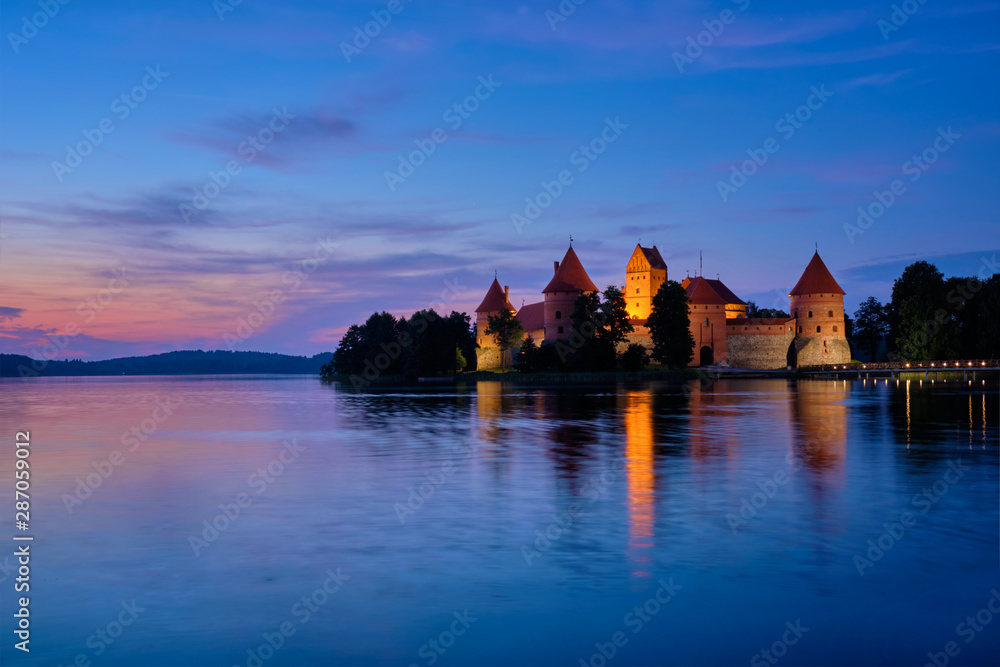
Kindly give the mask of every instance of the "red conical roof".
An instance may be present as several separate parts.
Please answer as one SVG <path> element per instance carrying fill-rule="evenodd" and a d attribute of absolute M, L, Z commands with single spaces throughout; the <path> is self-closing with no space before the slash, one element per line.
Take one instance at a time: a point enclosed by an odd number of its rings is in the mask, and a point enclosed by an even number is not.
<path fill-rule="evenodd" d="M 484 312 L 498 312 L 505 309 L 510 310 L 515 310 L 510 303 L 504 290 L 500 285 L 497 279 L 495 278 L 482 302 L 476 310 L 477 313 Z"/>
<path fill-rule="evenodd" d="M 816 252 L 797 283 L 788 296 L 825 293 L 845 295 L 844 290 L 838 284 L 820 257 Z"/>
<path fill-rule="evenodd" d="M 543 293 L 562 291 L 596 292 L 598 289 L 591 280 L 579 259 L 570 246 L 549 284 L 543 289 Z"/>

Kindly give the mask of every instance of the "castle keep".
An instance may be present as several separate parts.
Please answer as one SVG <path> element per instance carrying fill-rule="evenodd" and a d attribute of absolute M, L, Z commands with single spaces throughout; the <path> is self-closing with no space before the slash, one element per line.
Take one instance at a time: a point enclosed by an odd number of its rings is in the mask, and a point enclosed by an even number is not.
<path fill-rule="evenodd" d="M 848 363 L 851 357 L 845 333 L 843 297 L 845 293 L 816 252 L 789 295 L 791 318 L 747 318 L 747 305 L 721 281 L 698 276 L 685 278 L 681 283 L 689 298 L 688 324 L 695 342 L 693 365 L 725 364 L 732 367 L 756 369 L 783 369 L 787 367 Z M 509 287 L 502 287 L 496 277 L 476 311 L 477 357 L 479 369 L 500 368 L 500 353 L 494 337 L 485 335 L 489 317 L 505 309 L 515 313 L 528 336 L 540 343 L 569 339 L 574 302 L 581 295 L 599 291 L 571 246 L 561 261 L 554 261 L 553 277 L 542 291 L 543 301 L 514 308 L 509 301 Z M 653 297 L 668 277 L 668 268 L 656 246 L 647 248 L 637 244 L 626 265 L 623 292 L 634 331 L 629 341 L 652 347 L 646 323 L 651 311 Z"/>

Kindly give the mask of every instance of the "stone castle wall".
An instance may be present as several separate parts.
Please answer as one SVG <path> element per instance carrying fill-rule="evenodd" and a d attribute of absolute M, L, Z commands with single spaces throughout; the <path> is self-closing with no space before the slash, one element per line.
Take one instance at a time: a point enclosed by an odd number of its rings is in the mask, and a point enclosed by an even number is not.
<path fill-rule="evenodd" d="M 490 346 L 484 346 L 476 350 L 477 360 L 477 370 L 497 370 L 501 369 L 501 356 L 499 348 Z M 511 350 L 506 353 L 506 367 L 511 368 Z"/>
<path fill-rule="evenodd" d="M 794 333 L 788 331 L 788 327 L 781 327 L 784 331 L 765 333 L 741 333 L 730 332 L 726 338 L 728 365 L 734 368 L 742 368 L 768 370 L 785 369 L 787 365 L 787 357 L 789 349 L 795 339 Z"/>
<path fill-rule="evenodd" d="M 851 359 L 851 353 L 849 345 L 843 338 L 833 338 L 797 337 L 795 341 L 796 367 L 849 363 Z"/>

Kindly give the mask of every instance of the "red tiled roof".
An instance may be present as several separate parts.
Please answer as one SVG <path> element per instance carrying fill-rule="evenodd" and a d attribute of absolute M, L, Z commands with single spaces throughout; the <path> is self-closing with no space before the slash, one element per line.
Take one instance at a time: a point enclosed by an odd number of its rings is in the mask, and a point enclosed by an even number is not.
<path fill-rule="evenodd" d="M 524 305 L 516 315 L 526 333 L 544 329 L 544 302 L 535 303 Z"/>
<path fill-rule="evenodd" d="M 718 304 L 723 305 L 727 302 L 713 289 L 708 280 L 701 277 L 690 278 L 686 291 L 691 303 L 704 305 L 709 304 Z"/>
<path fill-rule="evenodd" d="M 826 293 L 845 295 L 844 290 L 838 284 L 820 257 L 816 252 L 797 283 L 788 296 L 796 295 Z"/>
<path fill-rule="evenodd" d="M 748 305 L 737 296 L 726 286 L 719 279 L 705 279 L 713 289 L 727 304 L 742 305 Z"/>
<path fill-rule="evenodd" d="M 562 291 L 571 292 L 575 291 L 584 292 L 595 292 L 599 290 L 591 280 L 579 259 L 570 246 L 549 284 L 543 289 L 543 293 Z"/>
<path fill-rule="evenodd" d="M 656 269 L 661 269 L 666 270 L 667 266 L 655 245 L 651 248 L 647 248 L 640 246 L 639 247 L 643 253 L 651 268 Z"/>
<path fill-rule="evenodd" d="M 495 278 L 482 302 L 476 310 L 477 313 L 484 312 L 498 312 L 504 309 L 514 310 L 508 299 L 504 290 L 500 285 L 497 279 Z"/>

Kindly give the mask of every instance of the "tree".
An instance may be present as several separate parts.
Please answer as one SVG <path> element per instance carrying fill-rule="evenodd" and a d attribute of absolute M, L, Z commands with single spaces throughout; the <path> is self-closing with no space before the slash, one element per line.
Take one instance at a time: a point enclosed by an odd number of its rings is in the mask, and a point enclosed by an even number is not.
<path fill-rule="evenodd" d="M 872 362 L 876 361 L 877 352 L 880 341 L 889 331 L 887 312 L 887 307 L 880 303 L 876 297 L 870 296 L 860 304 L 854 315 L 855 319 L 855 329 L 847 337 L 852 340 L 852 345 L 868 351 Z"/>
<path fill-rule="evenodd" d="M 889 305 L 889 345 L 897 357 L 910 360 L 929 360 L 940 356 L 943 339 L 939 337 L 942 327 L 948 320 L 948 310 L 944 309 L 945 284 L 943 274 L 933 265 L 925 261 L 918 261 L 906 267 L 901 276 L 894 281 L 891 301 Z"/>
<path fill-rule="evenodd" d="M 537 372 L 538 368 L 538 362 L 539 348 L 536 344 L 533 338 L 529 335 L 521 345 L 519 350 L 515 358 L 515 365 L 520 372 L 527 373 Z"/>
<path fill-rule="evenodd" d="M 488 316 L 488 326 L 484 333 L 488 336 L 495 336 L 501 355 L 501 369 L 505 369 L 505 363 L 508 350 L 521 341 L 524 335 L 524 330 L 522 324 L 516 317 L 513 311 L 503 309 L 496 315 Z"/>
<path fill-rule="evenodd" d="M 601 320 L 601 326 L 596 333 L 598 337 L 603 339 L 614 347 L 627 340 L 628 334 L 635 331 L 629 317 L 626 300 L 623 291 L 614 285 L 609 285 L 603 293 L 603 301 L 600 306 Z"/>
<path fill-rule="evenodd" d="M 629 371 L 640 371 L 648 362 L 648 354 L 646 348 L 642 345 L 638 343 L 633 343 L 628 346 L 626 350 L 622 353 L 620 363 L 622 370 Z"/>
<path fill-rule="evenodd" d="M 684 368 L 692 360 L 695 343 L 689 327 L 689 300 L 683 287 L 675 281 L 670 280 L 663 282 L 652 301 L 652 308 L 647 323 L 653 343 L 652 358 L 669 368 Z"/>
<path fill-rule="evenodd" d="M 780 309 L 761 308 L 753 301 L 749 301 L 747 304 L 746 318 L 790 318 L 790 314 Z"/>
<path fill-rule="evenodd" d="M 404 364 L 402 347 L 398 341 L 402 331 L 401 322 L 389 313 L 384 311 L 380 313 L 374 313 L 361 325 L 352 325 L 345 334 L 334 353 L 330 370 L 342 375 L 359 375 L 363 373 L 391 375 L 400 374 Z"/>

